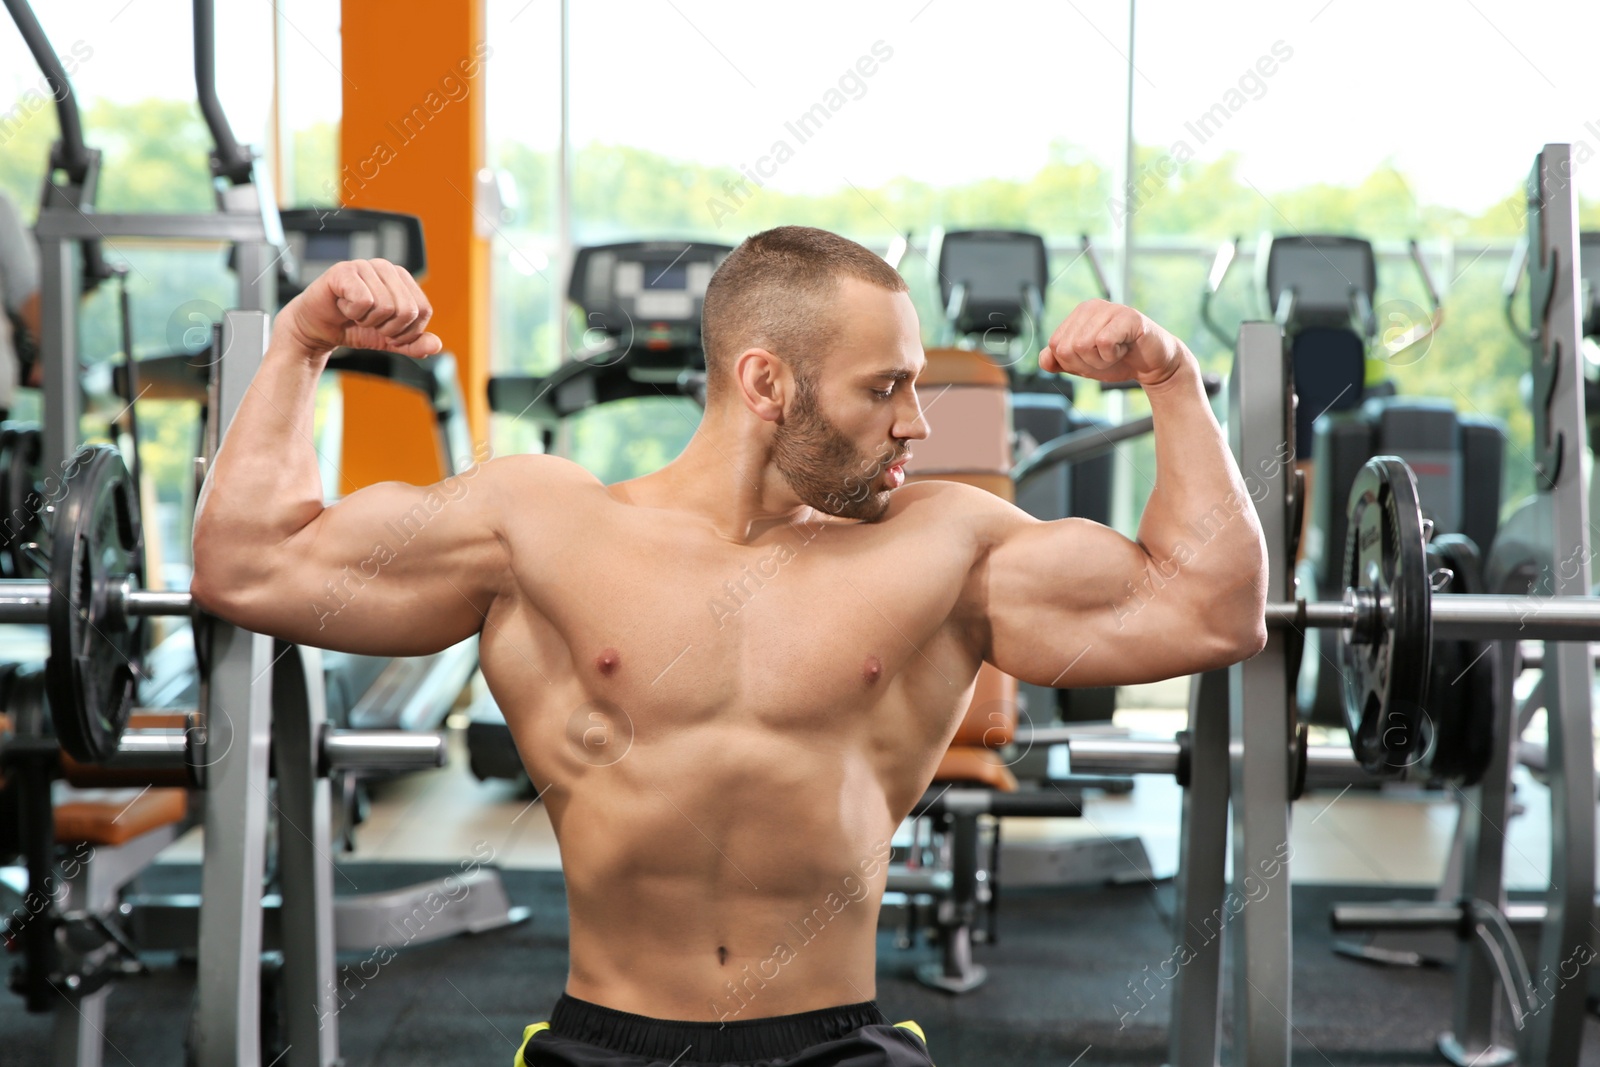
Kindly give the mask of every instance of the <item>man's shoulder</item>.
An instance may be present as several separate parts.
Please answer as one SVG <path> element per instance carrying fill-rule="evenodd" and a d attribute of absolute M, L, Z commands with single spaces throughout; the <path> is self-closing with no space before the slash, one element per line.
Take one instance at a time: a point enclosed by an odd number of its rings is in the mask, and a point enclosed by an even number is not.
<path fill-rule="evenodd" d="M 894 500 L 922 511 L 942 512 L 948 515 L 978 517 L 1003 515 L 1016 512 L 1010 501 L 1010 480 L 997 476 L 991 486 L 943 478 L 921 479 L 909 482 L 894 492 Z"/>
<path fill-rule="evenodd" d="M 975 546 L 992 546 L 1004 540 L 1020 527 L 1038 522 L 1011 503 L 1008 479 L 996 479 L 992 488 L 964 481 L 931 478 L 909 482 L 893 492 L 890 517 L 902 522 L 901 529 L 923 526 L 935 527 L 946 535 L 963 529 Z"/>
<path fill-rule="evenodd" d="M 494 457 L 462 472 L 458 477 L 472 477 L 474 470 L 493 484 L 504 488 L 525 490 L 533 488 L 567 486 L 578 487 L 582 486 L 601 487 L 596 476 L 580 465 L 566 458 L 549 454 L 529 453 Z"/>
<path fill-rule="evenodd" d="M 603 493 L 604 487 L 593 474 L 578 464 L 558 456 L 534 453 L 493 457 L 464 469 L 445 482 L 463 483 L 471 495 L 479 495 L 485 504 L 498 509 L 508 506 L 537 508 L 543 505 L 571 509 L 592 491 Z"/>

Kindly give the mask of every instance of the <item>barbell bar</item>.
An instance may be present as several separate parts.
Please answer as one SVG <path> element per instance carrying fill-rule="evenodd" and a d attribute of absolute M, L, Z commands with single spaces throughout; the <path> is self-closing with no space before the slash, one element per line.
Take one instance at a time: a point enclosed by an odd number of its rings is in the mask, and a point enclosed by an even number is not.
<path fill-rule="evenodd" d="M 129 578 L 106 586 L 107 609 L 129 617 L 189 616 L 193 607 L 192 595 L 185 591 L 140 589 L 133 585 Z M 50 604 L 54 593 L 50 582 L 0 578 L 0 623 L 29 624 L 48 624 Z"/>
<path fill-rule="evenodd" d="M 1432 633 L 1435 638 L 1485 640 L 1515 637 L 1535 641 L 1576 641 L 1600 639 L 1600 597 L 1537 597 L 1520 595 L 1458 594 L 1431 600 Z M 1356 643 L 1371 642 L 1382 630 L 1389 615 L 1386 604 L 1359 605 L 1348 599 L 1343 602 L 1308 602 L 1268 603 L 1265 614 L 1268 626 L 1303 628 L 1330 628 L 1351 631 L 1347 639 Z"/>
<path fill-rule="evenodd" d="M 396 772 L 445 766 L 449 754 L 446 734 L 392 729 L 356 729 L 328 727 L 321 733 L 319 776 L 345 771 L 358 771 L 370 773 Z M 203 750 L 204 731 L 200 728 L 135 727 L 124 730 L 118 740 L 118 752 L 108 764 L 118 769 L 179 770 L 204 766 L 207 758 Z"/>

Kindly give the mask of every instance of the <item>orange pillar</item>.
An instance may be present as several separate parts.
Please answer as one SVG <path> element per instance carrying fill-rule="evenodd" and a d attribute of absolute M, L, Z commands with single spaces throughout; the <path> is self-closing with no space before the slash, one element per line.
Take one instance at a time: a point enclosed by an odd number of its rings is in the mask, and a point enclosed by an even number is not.
<path fill-rule="evenodd" d="M 422 217 L 429 266 L 422 283 L 434 310 L 431 328 L 458 360 L 474 442 L 487 441 L 487 384 L 489 352 L 489 246 L 474 224 L 475 176 L 484 164 L 484 67 L 493 51 L 484 38 L 483 4 L 479 2 L 439 3 L 435 0 L 342 0 L 343 111 L 340 132 L 340 202 L 345 205 L 407 212 Z M 426 485 L 439 477 L 431 438 L 416 421 L 415 398 L 400 386 L 349 376 L 345 377 L 342 479 L 346 491 L 390 478 Z"/>

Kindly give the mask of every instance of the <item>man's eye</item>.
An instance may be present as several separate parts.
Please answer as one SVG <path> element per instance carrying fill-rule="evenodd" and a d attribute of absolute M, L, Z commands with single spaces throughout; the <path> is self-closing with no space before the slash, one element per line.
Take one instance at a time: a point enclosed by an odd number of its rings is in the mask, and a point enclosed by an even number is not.
<path fill-rule="evenodd" d="M 885 390 L 871 390 L 874 396 L 881 400 L 886 400 L 890 398 L 893 392 L 893 387 Z"/>

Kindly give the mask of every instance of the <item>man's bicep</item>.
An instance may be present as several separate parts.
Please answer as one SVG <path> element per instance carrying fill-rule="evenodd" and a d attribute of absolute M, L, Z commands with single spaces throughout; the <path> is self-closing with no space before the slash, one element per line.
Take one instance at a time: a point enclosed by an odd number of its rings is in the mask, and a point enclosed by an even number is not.
<path fill-rule="evenodd" d="M 1136 542 L 1105 526 L 1083 519 L 1072 518 L 1016 525 L 989 553 L 987 581 L 988 658 L 1001 670 L 1032 684 L 1069 688 L 1140 683 L 1192 673 L 1215 665 L 1217 648 L 1202 623 L 1204 607 Z"/>

